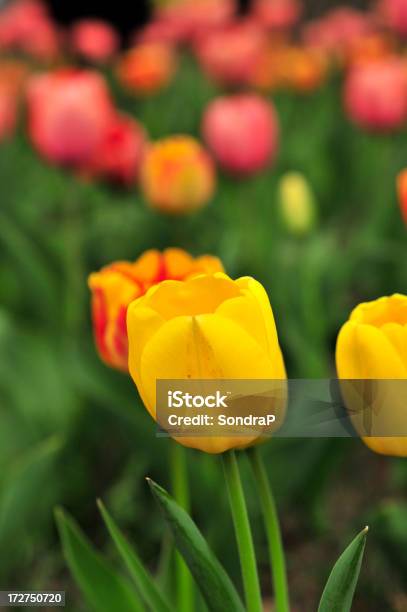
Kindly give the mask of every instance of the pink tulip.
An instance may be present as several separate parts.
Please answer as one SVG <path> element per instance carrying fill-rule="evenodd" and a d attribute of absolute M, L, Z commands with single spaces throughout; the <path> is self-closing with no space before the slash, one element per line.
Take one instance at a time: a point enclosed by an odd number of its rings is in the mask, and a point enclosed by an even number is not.
<path fill-rule="evenodd" d="M 339 6 L 317 19 L 308 23 L 303 32 L 305 43 L 310 46 L 317 47 L 327 52 L 333 53 L 341 58 L 345 55 L 351 45 L 370 34 L 374 31 L 374 24 L 369 14 L 351 8 Z"/>
<path fill-rule="evenodd" d="M 256 65 L 260 59 L 265 45 L 265 39 L 264 32 L 252 22 L 243 21 L 231 24 L 211 32 L 199 39 L 195 46 L 196 55 L 204 71 L 213 79 L 222 84 L 240 84 L 249 82 L 251 78 Z"/>
<path fill-rule="evenodd" d="M 181 22 L 171 21 L 157 18 L 147 23 L 141 31 L 137 29 L 131 37 L 130 40 L 130 47 L 137 46 L 138 44 L 151 43 L 169 44 L 174 45 L 183 41 L 186 39 L 185 25 Z"/>
<path fill-rule="evenodd" d="M 238 174 L 251 174 L 263 168 L 272 162 L 276 154 L 278 143 L 278 123 L 276 114 L 273 106 L 261 97 L 255 94 L 241 94 L 217 98 L 209 104 L 205 112 L 203 120 L 203 133 L 205 141 L 215 157 L 225 169 Z"/>
<path fill-rule="evenodd" d="M 117 52 L 119 45 L 119 38 L 114 28 L 102 20 L 94 19 L 84 19 L 77 22 L 73 27 L 71 33 L 71 43 L 74 50 L 85 58 L 91 61 L 100 62 L 108 60 Z"/>
<path fill-rule="evenodd" d="M 378 7 L 378 13 L 386 25 L 402 36 L 407 37 L 407 4 L 406 0 L 379 0 Z"/>
<path fill-rule="evenodd" d="M 126 185 L 130 185 L 136 182 L 147 145 L 145 132 L 141 125 L 133 118 L 124 114 L 119 114 L 114 117 L 105 133 L 100 146 L 95 152 L 94 157 L 85 169 L 85 174 L 104 177 L 110 180 Z"/>
<path fill-rule="evenodd" d="M 300 0 L 255 0 L 253 6 L 253 16 L 265 27 L 272 30 L 279 29 L 288 29 L 294 26 L 299 20 L 302 10 L 302 5 Z"/>
<path fill-rule="evenodd" d="M 15 50 L 22 51 L 42 60 L 52 60 L 57 56 L 60 44 L 60 36 L 56 27 L 47 12 L 46 6 L 39 0 L 19 0 L 6 6 L 0 14 L 0 48 L 7 50 Z"/>
<path fill-rule="evenodd" d="M 177 2 L 162 3 L 155 13 L 155 18 L 160 22 L 164 23 L 173 28 L 173 31 L 178 31 L 179 41 L 193 41 L 197 36 L 210 30 L 224 25 L 232 19 L 236 11 L 236 0 L 177 0 Z"/>
<path fill-rule="evenodd" d="M 401 127 L 407 118 L 407 80 L 405 68 L 401 61 L 397 58 L 390 58 L 381 61 L 358 65 L 351 69 L 345 82 L 344 97 L 345 108 L 352 121 L 364 128 L 376 131 L 390 131 Z"/>
<path fill-rule="evenodd" d="M 115 112 L 106 84 L 102 76 L 93 71 L 65 69 L 33 76 L 28 85 L 27 99 L 28 103 L 28 129 L 31 140 L 40 153 L 52 162 L 66 165 L 81 166 L 94 156 L 95 152 L 102 143 L 107 129 L 110 125 Z"/>

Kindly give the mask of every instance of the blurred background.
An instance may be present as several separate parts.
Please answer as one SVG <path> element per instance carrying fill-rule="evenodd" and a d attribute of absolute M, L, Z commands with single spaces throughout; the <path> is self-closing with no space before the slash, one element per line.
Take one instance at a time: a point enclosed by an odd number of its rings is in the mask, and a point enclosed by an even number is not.
<path fill-rule="evenodd" d="M 75 517 L 91 540 L 114 561 L 115 555 L 95 505 L 100 496 L 137 547 L 145 563 L 165 579 L 168 544 L 162 545 L 164 526 L 143 478 L 148 475 L 169 489 L 168 440 L 155 437 L 155 425 L 140 402 L 134 385 L 127 375 L 102 364 L 94 345 L 87 276 L 114 260 L 135 260 L 145 249 L 178 246 L 197 256 L 207 253 L 219 256 L 230 276 L 252 275 L 264 284 L 270 297 L 290 378 L 335 377 L 334 355 L 337 332 L 357 303 L 407 289 L 406 230 L 396 193 L 396 176 L 407 163 L 407 63 L 404 40 L 407 31 L 406 16 L 366 2 L 348 3 L 346 9 L 334 2 L 282 2 L 278 19 L 244 1 L 239 18 L 229 13 L 222 24 L 211 25 L 194 17 L 185 31 L 175 17 L 169 28 L 146 29 L 166 18 L 160 12 L 164 5 L 114 3 L 103 9 L 98 2 L 39 2 L 19 0 L 5 4 L 0 13 L 0 179 L 1 189 L 0 220 L 0 587 L 18 589 L 62 589 L 68 593 L 67 610 L 79 612 L 87 608 L 65 565 L 53 519 L 54 506 L 61 505 Z M 371 528 L 354 611 L 407 611 L 407 462 L 373 454 L 359 439 L 278 440 L 262 448 L 279 502 L 294 612 L 315 610 L 329 569 L 346 544 L 367 523 Z M 209 202 L 191 214 L 169 215 L 148 199 L 148 188 L 137 184 L 135 155 L 130 156 L 131 172 L 78 167 L 48 143 L 48 126 L 58 123 L 57 144 L 65 134 L 54 113 L 61 101 L 56 94 L 44 120 L 39 109 L 47 107 L 31 84 L 37 73 L 52 73 L 69 64 L 100 74 L 116 108 L 133 118 L 151 141 L 182 132 L 204 143 L 214 161 L 217 185 Z M 271 142 L 264 163 L 233 171 L 201 129 L 208 104 L 219 96 L 247 90 L 273 106 L 280 136 Z M 190 451 L 189 464 L 193 517 L 239 586 L 238 561 L 219 458 Z M 99 17 L 115 28 L 120 39 L 101 60 L 70 37 L 71 28 L 83 17 Z M 127 49 L 157 42 L 176 57 L 176 68 L 164 70 L 162 57 L 151 60 L 150 72 L 124 65 Z M 264 590 L 272 607 L 265 540 L 248 473 L 246 481 Z M 249 152 L 258 145 L 243 134 L 236 144 Z M 224 33 L 236 28 L 242 53 L 236 53 L 236 42 Z M 251 59 L 254 38 L 261 41 L 256 62 Z M 90 49 L 104 46 L 91 36 Z M 220 32 L 222 43 L 210 45 Z"/>

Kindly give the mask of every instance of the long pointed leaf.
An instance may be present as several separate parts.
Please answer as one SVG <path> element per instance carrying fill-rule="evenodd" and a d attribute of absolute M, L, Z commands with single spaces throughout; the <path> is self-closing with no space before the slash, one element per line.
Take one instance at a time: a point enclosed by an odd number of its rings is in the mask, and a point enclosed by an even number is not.
<path fill-rule="evenodd" d="M 323 592 L 319 606 L 318 612 L 350 612 L 353 598 L 360 571 L 365 546 L 368 527 L 365 527 L 354 539 L 339 557 L 332 570 Z"/>
<path fill-rule="evenodd" d="M 134 548 L 129 544 L 124 535 L 109 514 L 102 502 L 98 500 L 98 506 L 108 530 L 135 583 L 140 595 L 146 604 L 154 612 L 171 612 L 171 608 L 165 601 L 158 589 L 151 576 L 144 567 L 143 564 Z"/>
<path fill-rule="evenodd" d="M 90 608 L 96 612 L 142 612 L 144 608 L 137 595 L 124 577 L 114 571 L 106 561 L 99 555 L 88 541 L 74 520 L 61 509 L 57 509 L 55 514 L 65 558 L 74 577 L 85 597 Z"/>
<path fill-rule="evenodd" d="M 238 595 L 229 577 L 220 563 L 211 550 L 198 528 L 190 517 L 163 488 L 148 478 L 147 480 L 153 494 L 160 507 L 173 535 L 176 545 L 186 562 L 199 587 L 208 607 L 211 612 L 243 612 L 244 608 Z"/>

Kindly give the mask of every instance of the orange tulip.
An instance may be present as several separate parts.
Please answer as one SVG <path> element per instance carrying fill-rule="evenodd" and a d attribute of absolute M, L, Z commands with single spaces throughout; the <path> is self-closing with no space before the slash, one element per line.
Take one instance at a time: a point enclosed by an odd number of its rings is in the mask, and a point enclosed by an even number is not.
<path fill-rule="evenodd" d="M 151 94 L 167 86 L 173 77 L 176 67 L 176 56 L 171 46 L 163 43 L 143 43 L 129 50 L 120 60 L 117 67 L 117 75 L 119 80 L 125 88 L 135 93 L 142 94 Z"/>
<path fill-rule="evenodd" d="M 292 46 L 287 49 L 285 55 L 285 60 L 283 64 L 285 68 L 285 81 L 287 86 L 297 91 L 305 93 L 313 91 L 321 85 L 326 75 L 328 63 L 326 55 L 321 51 L 309 48 Z"/>
<path fill-rule="evenodd" d="M 92 294 L 92 314 L 95 340 L 97 349 L 101 358 L 107 365 L 124 371 L 128 370 L 128 346 L 126 324 L 127 308 L 131 301 L 143 295 L 152 286 L 164 280 L 184 280 L 196 274 L 203 273 L 211 273 L 223 271 L 222 263 L 218 258 L 205 255 L 195 259 L 185 251 L 175 248 L 169 248 L 162 252 L 155 250 L 148 250 L 134 262 L 123 261 L 115 262 L 90 275 L 88 283 Z"/>
<path fill-rule="evenodd" d="M 200 208 L 206 204 L 212 196 L 215 185 L 215 176 L 214 165 L 211 158 L 204 148 L 192 137 L 179 135 L 166 138 L 154 143 L 147 152 L 141 169 L 140 182 L 145 198 L 151 207 L 170 214 L 178 214 L 192 211 Z"/>

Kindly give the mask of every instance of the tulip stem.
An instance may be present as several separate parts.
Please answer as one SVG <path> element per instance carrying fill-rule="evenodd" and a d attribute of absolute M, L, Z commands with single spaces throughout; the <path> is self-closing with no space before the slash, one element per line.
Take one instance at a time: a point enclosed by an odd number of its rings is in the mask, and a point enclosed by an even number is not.
<path fill-rule="evenodd" d="M 175 441 L 171 441 L 170 457 L 172 485 L 172 490 L 174 498 L 181 507 L 189 513 L 190 508 L 190 501 L 188 480 L 186 456 L 184 447 Z M 180 554 L 176 551 L 175 556 L 176 586 L 177 611 L 182 612 L 189 612 L 194 609 L 194 597 L 192 577 L 188 568 Z"/>
<path fill-rule="evenodd" d="M 245 499 L 235 452 L 233 450 L 222 454 L 222 457 L 225 476 L 231 509 L 237 543 L 239 555 L 245 594 L 246 606 L 248 612 L 262 612 L 263 609 L 255 553 Z"/>
<path fill-rule="evenodd" d="M 251 464 L 259 495 L 264 519 L 267 536 L 275 599 L 276 612 L 289 612 L 289 600 L 285 559 L 279 522 L 276 505 L 262 457 L 258 448 L 254 447 L 247 451 Z"/>

